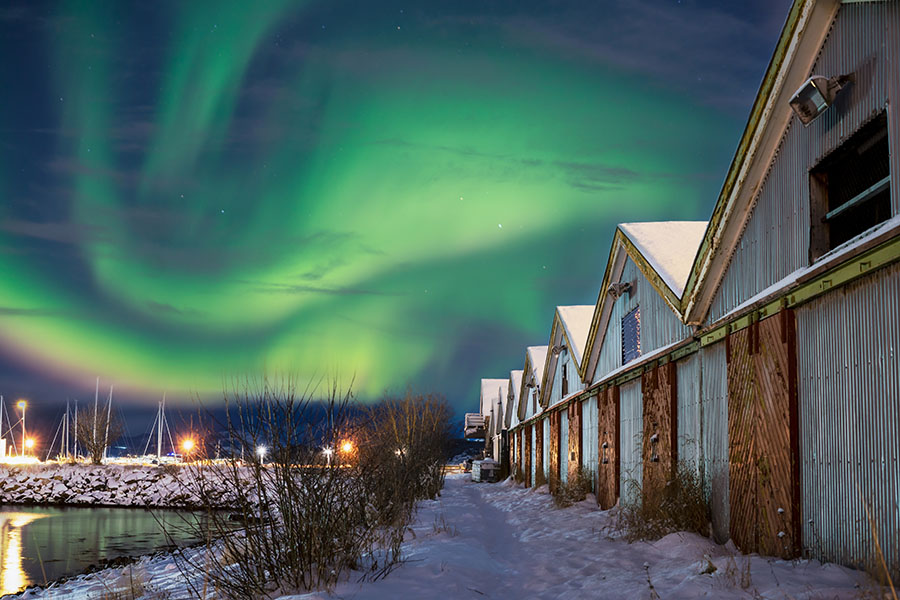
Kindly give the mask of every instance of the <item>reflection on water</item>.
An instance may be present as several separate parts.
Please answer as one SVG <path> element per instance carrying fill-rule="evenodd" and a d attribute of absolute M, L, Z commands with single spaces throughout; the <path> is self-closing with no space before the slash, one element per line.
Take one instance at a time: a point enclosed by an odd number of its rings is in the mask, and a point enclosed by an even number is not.
<path fill-rule="evenodd" d="M 44 516 L 35 514 L 8 512 L 0 513 L 0 556 L 0 594 L 13 593 L 26 586 L 29 582 L 23 568 L 22 543 L 22 527 Z"/>
<path fill-rule="evenodd" d="M 64 576 L 80 573 L 91 565 L 97 565 L 104 560 L 149 553 L 169 546 L 165 531 L 179 544 L 193 541 L 185 526 L 199 518 L 189 513 L 173 511 L 151 511 L 131 508 L 61 508 L 0 506 L 0 595 L 16 592 L 29 585 L 49 582 Z"/>

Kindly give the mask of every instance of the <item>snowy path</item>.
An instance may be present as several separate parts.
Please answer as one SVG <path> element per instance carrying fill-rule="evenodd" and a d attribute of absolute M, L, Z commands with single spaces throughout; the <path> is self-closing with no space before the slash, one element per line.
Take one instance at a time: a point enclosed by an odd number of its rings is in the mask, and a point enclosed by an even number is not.
<path fill-rule="evenodd" d="M 862 592 L 876 590 L 865 576 L 851 569 L 809 561 L 790 562 L 755 556 L 741 556 L 700 536 L 676 533 L 654 543 L 633 543 L 608 539 L 605 529 L 609 522 L 609 513 L 597 510 L 591 500 L 566 509 L 557 509 L 546 492 L 525 489 L 509 484 L 474 484 L 461 475 L 449 477 L 440 500 L 422 503 L 413 531 L 405 545 L 407 562 L 380 582 L 342 585 L 331 594 L 318 593 L 290 597 L 303 600 L 341 598 L 365 600 L 487 598 L 581 599 L 590 598 L 743 598 L 808 599 L 859 598 Z M 701 574 L 711 563 L 716 567 L 712 574 Z"/>
<path fill-rule="evenodd" d="M 566 509 L 557 509 L 545 489 L 531 490 L 511 484 L 474 484 L 464 475 L 449 476 L 440 500 L 421 502 L 417 516 L 404 544 L 405 562 L 381 581 L 364 583 L 342 583 L 331 593 L 321 592 L 284 597 L 280 600 L 391 600 L 514 599 L 605 599 L 754 598 L 802 600 L 879 599 L 881 591 L 864 574 L 835 565 L 822 565 L 814 561 L 789 562 L 756 556 L 742 556 L 693 534 L 673 534 L 653 543 L 629 543 L 608 538 L 609 513 L 598 510 L 592 499 Z M 126 583 L 132 575 L 126 567 L 80 577 L 46 590 L 28 592 L 25 598 L 72 599 L 109 597 L 109 590 Z M 182 578 L 171 557 L 143 558 L 133 568 L 137 577 L 170 600 L 188 598 Z M 161 597 L 147 592 L 147 599 Z"/>

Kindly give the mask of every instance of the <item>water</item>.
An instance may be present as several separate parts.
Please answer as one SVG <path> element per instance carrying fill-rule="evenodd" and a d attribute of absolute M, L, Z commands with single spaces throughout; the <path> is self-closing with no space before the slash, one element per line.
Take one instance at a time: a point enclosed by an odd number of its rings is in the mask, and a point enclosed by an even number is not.
<path fill-rule="evenodd" d="M 0 505 L 0 594 L 14 593 L 29 585 L 48 582 L 66 576 L 81 573 L 91 565 L 98 565 L 103 560 L 150 553 L 168 547 L 169 541 L 163 528 L 167 531 L 175 543 L 183 544 L 195 541 L 185 528 L 187 519 L 195 524 L 200 516 L 180 511 L 127 508 L 37 507 Z"/>

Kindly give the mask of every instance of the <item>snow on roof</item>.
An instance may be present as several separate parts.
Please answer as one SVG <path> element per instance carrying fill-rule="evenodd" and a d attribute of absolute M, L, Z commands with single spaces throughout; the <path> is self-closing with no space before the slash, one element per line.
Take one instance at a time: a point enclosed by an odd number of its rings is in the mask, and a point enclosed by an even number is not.
<path fill-rule="evenodd" d="M 508 389 L 509 379 L 481 379 L 481 414 L 485 415 L 489 415 L 492 408 L 500 401 L 502 407 L 505 402 Z"/>
<path fill-rule="evenodd" d="M 557 309 L 567 337 L 572 346 L 570 350 L 577 364 L 581 366 L 581 361 L 584 353 L 590 327 L 595 309 L 595 305 L 575 305 L 573 306 L 558 306 Z"/>
<path fill-rule="evenodd" d="M 542 377 L 547 355 L 550 347 L 546 346 L 531 346 L 527 347 L 527 354 L 533 369 L 536 374 L 536 378 Z"/>
<path fill-rule="evenodd" d="M 628 238 L 677 297 L 681 297 L 690 274 L 696 254 L 703 239 L 708 223 L 704 221 L 668 221 L 662 222 L 627 223 L 620 224 L 619 228 Z"/>
<path fill-rule="evenodd" d="M 518 399 L 521 386 L 522 379 L 524 375 L 524 370 L 514 370 L 510 372 L 510 378 L 513 388 L 513 398 Z"/>

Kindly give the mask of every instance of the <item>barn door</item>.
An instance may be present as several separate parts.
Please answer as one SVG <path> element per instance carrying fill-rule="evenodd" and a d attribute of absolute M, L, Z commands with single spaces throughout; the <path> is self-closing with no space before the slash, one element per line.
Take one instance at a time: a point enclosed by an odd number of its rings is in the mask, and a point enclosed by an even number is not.
<path fill-rule="evenodd" d="M 605 510 L 613 507 L 618 500 L 619 492 L 620 463 L 619 458 L 619 394 L 618 387 L 613 386 L 600 393 L 598 397 L 598 502 L 601 508 Z"/>
<path fill-rule="evenodd" d="M 677 388 L 675 364 L 671 362 L 659 366 L 643 375 L 641 385 L 643 397 L 642 484 L 645 488 L 658 489 L 665 485 L 675 470 L 677 458 Z"/>
<path fill-rule="evenodd" d="M 530 487 L 532 483 L 531 478 L 531 468 L 532 446 L 532 425 L 528 424 L 525 428 L 524 463 L 524 475 L 526 487 Z"/>
<path fill-rule="evenodd" d="M 796 394 L 796 355 L 793 311 L 783 310 L 778 316 L 754 323 L 745 329 L 730 334 L 727 339 L 728 375 L 729 493 L 731 506 L 730 515 L 731 537 L 742 551 L 786 557 L 795 556 L 799 550 L 799 527 L 798 422 Z"/>
<path fill-rule="evenodd" d="M 560 454 L 561 420 L 559 411 L 552 411 L 549 416 L 550 422 L 549 477 L 550 491 L 555 492 L 559 482 Z"/>
<path fill-rule="evenodd" d="M 568 414 L 568 446 L 567 469 L 568 481 L 574 481 L 580 472 L 582 465 L 582 403 L 579 401 L 571 401 L 567 408 Z"/>

